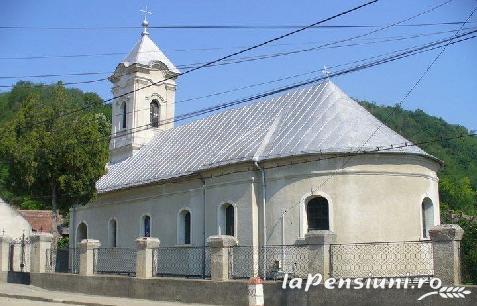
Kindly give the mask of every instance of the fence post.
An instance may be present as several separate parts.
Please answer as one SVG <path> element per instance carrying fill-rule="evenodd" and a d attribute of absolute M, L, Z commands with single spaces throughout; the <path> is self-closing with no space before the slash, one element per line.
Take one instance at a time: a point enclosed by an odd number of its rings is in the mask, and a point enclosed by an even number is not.
<path fill-rule="evenodd" d="M 137 254 L 136 255 L 136 278 L 151 278 L 153 275 L 153 249 L 160 247 L 160 241 L 158 238 L 146 237 L 140 237 L 136 239 Z"/>
<path fill-rule="evenodd" d="M 320 273 L 323 277 L 323 279 L 328 279 L 331 275 L 330 267 L 331 269 L 330 250 L 330 244 L 335 241 L 336 235 L 334 232 L 327 230 L 316 230 L 310 231 L 305 235 L 305 242 L 308 246 L 309 249 L 308 264 L 309 273 L 314 274 Z"/>
<path fill-rule="evenodd" d="M 9 236 L 2 235 L 1 237 L 0 235 L 0 272 L 5 272 L 9 271 L 9 258 L 10 244 L 12 240 Z"/>
<path fill-rule="evenodd" d="M 100 248 L 101 244 L 99 240 L 86 239 L 81 241 L 80 246 L 80 261 L 79 274 L 83 276 L 90 276 L 94 275 L 94 249 Z"/>
<path fill-rule="evenodd" d="M 229 279 L 229 248 L 237 245 L 237 240 L 234 236 L 220 235 L 212 236 L 207 238 L 207 246 L 209 247 L 211 264 L 210 263 L 211 273 L 211 280 L 216 281 L 223 281 Z"/>
<path fill-rule="evenodd" d="M 448 285 L 457 284 L 461 284 L 461 266 L 460 245 L 464 232 L 464 231 L 459 225 L 453 224 L 443 224 L 434 226 L 429 230 L 429 234 L 432 241 L 433 255 L 434 277 L 441 279 L 442 283 Z"/>
<path fill-rule="evenodd" d="M 52 244 L 53 239 L 53 235 L 49 233 L 36 233 L 30 237 L 31 246 L 30 247 L 30 272 L 44 273 L 46 270 L 46 265 L 47 261 L 46 250 L 50 249 Z"/>

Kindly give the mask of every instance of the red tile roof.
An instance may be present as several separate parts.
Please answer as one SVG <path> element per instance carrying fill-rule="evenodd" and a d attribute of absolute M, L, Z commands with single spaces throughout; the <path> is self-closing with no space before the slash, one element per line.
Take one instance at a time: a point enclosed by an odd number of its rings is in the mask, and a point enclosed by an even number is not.
<path fill-rule="evenodd" d="M 52 212 L 48 210 L 19 210 L 19 212 L 30 224 L 32 228 L 32 231 L 39 232 L 45 232 L 52 233 L 57 231 L 53 224 Z"/>

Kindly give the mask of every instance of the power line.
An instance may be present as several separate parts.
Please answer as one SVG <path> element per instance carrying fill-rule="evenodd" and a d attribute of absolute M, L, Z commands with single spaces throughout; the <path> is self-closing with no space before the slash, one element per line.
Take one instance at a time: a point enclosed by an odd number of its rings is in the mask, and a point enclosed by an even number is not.
<path fill-rule="evenodd" d="M 304 25 L 245 25 L 235 24 L 229 25 L 211 24 L 207 25 L 173 25 L 151 26 L 147 28 L 158 29 L 201 29 L 205 30 L 210 29 L 287 29 L 300 29 L 306 26 Z M 65 26 L 47 27 L 26 26 L 2 25 L 0 29 L 9 30 L 89 30 L 114 30 L 137 29 L 142 29 L 142 27 L 136 26 L 112 26 L 92 27 L 69 27 Z M 383 25 L 363 24 L 350 24 L 348 25 L 317 25 L 309 26 L 310 29 L 335 29 L 358 28 L 378 28 Z M 445 26 L 460 25 L 464 23 L 463 21 L 450 21 L 446 22 L 426 23 L 407 24 L 399 25 L 401 27 L 414 27 Z"/>
<path fill-rule="evenodd" d="M 385 30 L 389 28 L 397 26 L 423 15 L 430 13 L 455 0 L 448 0 L 412 16 L 384 26 L 366 33 L 338 40 L 328 43 L 322 44 L 316 47 L 309 48 L 269 54 L 264 54 L 250 57 L 246 57 L 231 59 L 231 62 L 225 61 L 225 59 L 216 62 L 219 65 L 227 65 L 231 63 L 240 63 L 246 61 L 252 61 L 284 56 L 318 50 L 327 47 L 332 47 L 337 44 L 369 36 L 377 32 Z M 13 78 L 21 78 L 30 77 L 35 78 L 56 77 L 63 76 L 60 74 L 40 74 L 42 75 L 22 76 L 6 76 L 0 77 L 4 79 Z M 202 63 L 179 65 L 178 68 L 183 69 L 193 69 L 206 64 L 209 68 L 214 65 L 202 62 Z M 79 76 L 99 74 L 108 74 L 113 72 L 84 72 L 78 73 L 65 74 L 68 76 Z M 107 80 L 107 78 L 103 78 L 95 81 L 102 81 Z M 231 56 L 227 58 L 233 57 Z"/>
<path fill-rule="evenodd" d="M 407 48 L 405 51 L 380 59 L 335 72 L 330 74 L 329 76 L 309 79 L 303 82 L 296 83 L 275 89 L 255 95 L 249 97 L 220 104 L 184 114 L 171 118 L 164 119 L 159 122 L 159 126 L 172 123 L 186 120 L 191 118 L 234 106 L 249 102 L 270 96 L 279 93 L 307 85 L 327 79 L 329 77 L 334 77 L 347 74 L 390 62 L 425 52 L 439 48 L 443 48 L 440 46 L 446 42 L 446 46 L 477 37 L 475 34 L 474 36 L 461 38 L 460 40 L 453 41 L 452 38 L 435 42 L 409 50 Z M 140 131 L 142 131 L 153 128 L 150 124 L 140 126 L 122 131 L 115 135 L 107 136 L 110 140 L 128 135 Z M 45 121 L 50 122 L 51 120 Z"/>
<path fill-rule="evenodd" d="M 402 56 L 406 55 L 414 55 L 434 50 L 439 46 L 455 38 L 456 37 L 450 37 L 445 39 L 435 41 L 425 44 L 408 48 L 396 50 L 394 51 L 374 56 L 345 63 L 327 67 L 329 69 L 334 69 L 336 68 L 364 62 L 377 58 L 382 58 L 387 55 L 395 54 L 399 57 L 396 59 L 401 59 Z M 219 92 L 212 93 L 204 96 L 195 97 L 177 101 L 174 104 L 182 103 L 224 94 L 240 90 L 282 81 L 298 77 L 322 72 L 322 69 L 310 71 L 305 73 L 297 74 L 273 80 L 249 85 Z M 125 113 L 128 114 L 143 111 L 149 111 L 149 108 L 144 108 Z M 461 38 L 477 32 L 476 30 L 462 34 L 457 37 Z M 308 80 L 312 80 L 317 81 L 316 77 Z M 113 115 L 114 116 L 120 116 L 123 114 Z M 393 58 L 389 57 L 386 60 Z M 300 82 L 294 84 L 301 84 Z M 319 78 L 321 81 L 323 78 Z"/>
<path fill-rule="evenodd" d="M 377 60 L 373 62 L 367 63 L 332 73 L 330 75 L 322 77 L 309 79 L 305 81 L 278 88 L 255 95 L 225 103 L 220 104 L 183 114 L 173 117 L 164 119 L 159 121 L 159 126 L 182 121 L 198 116 L 210 113 L 249 102 L 257 100 L 290 90 L 325 80 L 330 77 L 334 77 L 339 76 L 369 68 L 404 58 L 442 47 L 434 44 L 432 49 L 426 49 L 422 47 L 407 51 L 382 59 Z M 123 137 L 127 135 L 154 128 L 149 124 L 139 126 L 121 131 L 115 135 L 108 136 L 109 140 Z M 470 37 L 462 38 L 458 41 L 452 41 L 451 44 L 477 37 L 477 35 Z"/>
<path fill-rule="evenodd" d="M 286 52 L 262 54 L 257 56 L 240 58 L 230 61 L 226 61 L 216 65 L 227 65 L 266 59 L 277 57 L 318 50 L 323 48 L 317 47 L 316 48 L 300 49 Z M 0 79 L 11 79 L 34 78 L 43 78 L 58 77 L 73 76 L 75 77 L 80 76 L 99 75 L 112 74 L 113 70 L 108 72 L 81 72 L 77 73 L 55 74 L 20 75 L 14 76 L 0 76 Z M 447 31 L 443 32 L 429 33 L 431 35 L 422 34 L 418 34 L 405 37 L 397 37 L 399 38 L 381 40 L 373 42 L 357 43 L 341 45 L 328 46 L 328 48 L 338 48 L 365 45 L 370 45 L 382 42 L 399 41 L 405 39 L 410 39 L 425 36 L 429 36 L 437 34 L 447 33 L 452 31 Z M 69 85 L 91 83 L 96 82 L 107 81 L 107 78 L 102 78 L 100 79 L 88 80 L 73 82 L 63 82 L 64 85 Z M 202 63 L 193 63 L 195 64 L 181 65 L 177 65 L 180 69 L 193 67 L 204 64 Z M 0 85 L 2 88 L 12 87 L 15 85 Z"/>
<path fill-rule="evenodd" d="M 104 101 L 104 103 L 110 102 L 114 100 L 144 89 L 161 84 L 168 80 L 173 79 L 180 76 L 186 75 L 198 70 L 228 59 L 247 52 L 251 51 L 280 40 L 299 33 L 304 31 L 310 28 L 345 15 L 363 8 L 375 3 L 380 0 L 372 0 L 365 3 L 321 20 L 304 27 L 298 29 L 281 35 L 252 46 L 233 53 L 219 58 L 206 63 L 176 75 L 170 76 L 160 81 L 154 82 L 144 86 L 111 98 Z M 67 116 L 89 108 L 92 106 L 85 106 L 69 112 L 63 114 L 60 116 Z M 43 123 L 46 121 L 41 121 L 38 123 Z M 451 0 L 446 3 L 453 1 Z"/>
<path fill-rule="evenodd" d="M 35 60 L 40 59 L 63 58 L 69 59 L 74 58 L 94 57 L 109 56 L 127 55 L 129 52 L 105 52 L 101 53 L 93 53 L 71 54 L 49 55 L 40 55 L 18 56 L 10 56 L 0 57 L 0 60 Z M 445 31 L 428 32 L 405 35 L 399 35 L 376 38 L 373 38 L 362 44 L 373 44 L 373 41 L 378 41 L 374 43 L 396 41 L 421 37 L 425 37 L 453 32 L 457 30 L 449 30 Z M 212 51 L 236 49 L 241 49 L 245 46 L 234 46 L 230 47 L 218 47 L 200 48 L 178 49 L 173 49 L 170 51 L 180 52 L 203 51 Z M 297 45 L 306 45 L 317 44 L 320 42 L 312 41 L 307 42 L 273 44 L 273 47 Z M 157 51 L 145 51 L 139 53 L 154 53 Z M 184 67 L 191 64 L 183 65 Z"/>
<path fill-rule="evenodd" d="M 210 67 L 218 65 L 224 65 L 235 64 L 284 56 L 313 51 L 328 47 L 331 48 L 335 48 L 359 45 L 359 43 L 349 45 L 335 46 L 336 44 L 349 41 L 368 36 L 375 33 L 403 23 L 429 13 L 453 1 L 454 0 L 448 0 L 429 9 L 407 18 L 372 31 L 366 33 L 340 40 L 334 41 L 330 43 L 326 43 L 316 47 L 269 54 L 264 54 L 251 57 L 244 57 L 235 59 L 225 60 L 220 63 L 211 64 L 207 65 L 207 63 L 198 63 L 178 66 L 181 69 L 192 69 L 201 66 L 206 65 Z M 60 74 L 43 74 L 44 75 L 21 76 L 23 77 L 4 76 L 0 78 L 21 78 L 30 77 L 34 78 L 55 77 L 63 76 Z M 100 79 L 76 82 L 72 82 L 64 83 L 64 85 L 69 85 L 91 83 L 107 81 L 107 78 L 102 78 Z M 79 76 L 99 74 L 108 74 L 113 72 L 85 72 L 81 73 L 65 74 L 69 76 Z M 410 38 L 414 38 L 427 35 L 425 34 L 415 34 L 410 36 Z M 12 87 L 12 85 L 0 85 L 0 86 L 5 88 Z M 445 33 L 447 32 L 437 32 L 435 33 L 428 33 L 432 35 Z M 400 37 L 396 40 L 401 40 L 405 38 Z M 392 40 L 384 40 L 386 42 Z"/>

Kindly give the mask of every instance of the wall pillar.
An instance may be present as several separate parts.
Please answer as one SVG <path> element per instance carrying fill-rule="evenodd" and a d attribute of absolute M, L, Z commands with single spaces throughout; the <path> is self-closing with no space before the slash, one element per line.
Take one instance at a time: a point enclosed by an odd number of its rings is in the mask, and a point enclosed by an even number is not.
<path fill-rule="evenodd" d="M 136 278 L 149 278 L 153 277 L 153 250 L 159 247 L 161 241 L 157 238 L 147 237 L 140 237 L 136 239 L 137 254 L 136 257 Z"/>
<path fill-rule="evenodd" d="M 207 245 L 210 251 L 210 258 L 211 262 L 210 266 L 211 270 L 211 279 L 214 281 L 224 281 L 229 279 L 229 247 L 237 246 L 237 240 L 234 236 L 220 235 L 210 236 L 207 240 Z"/>
<path fill-rule="evenodd" d="M 0 237 L 0 272 L 5 272 L 9 271 L 9 258 L 10 242 L 13 240 L 8 236 L 3 235 L 1 236 Z"/>
<path fill-rule="evenodd" d="M 323 280 L 329 278 L 331 273 L 330 268 L 331 264 L 330 259 L 330 244 L 334 242 L 336 238 L 336 234 L 334 232 L 327 230 L 316 230 L 310 231 L 305 235 L 305 244 L 307 244 L 309 249 L 308 262 L 308 273 L 315 274 L 319 273 L 323 276 Z"/>
<path fill-rule="evenodd" d="M 446 285 L 461 284 L 461 266 L 460 245 L 464 232 L 460 226 L 455 224 L 443 224 L 434 226 L 429 230 L 429 234 L 432 241 L 434 272 L 434 277 L 441 279 L 442 283 Z"/>
<path fill-rule="evenodd" d="M 33 272 L 44 273 L 46 270 L 47 256 L 46 252 L 51 249 L 53 239 L 53 235 L 49 233 L 37 233 L 29 237 L 31 244 L 30 251 L 30 271 Z"/>
<path fill-rule="evenodd" d="M 101 244 L 99 240 L 86 239 L 81 241 L 80 246 L 80 261 L 79 274 L 83 276 L 90 276 L 94 275 L 94 249 L 100 248 Z"/>

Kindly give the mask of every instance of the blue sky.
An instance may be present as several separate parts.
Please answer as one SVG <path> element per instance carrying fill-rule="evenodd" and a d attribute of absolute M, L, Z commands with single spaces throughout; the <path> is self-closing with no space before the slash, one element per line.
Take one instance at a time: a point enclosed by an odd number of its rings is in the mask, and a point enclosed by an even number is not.
<path fill-rule="evenodd" d="M 65 58 L 23 59 L 0 59 L 0 85 L 9 85 L 20 79 L 49 83 L 60 80 L 71 82 L 100 79 L 106 77 L 126 55 L 140 37 L 142 17 L 138 11 L 147 4 L 153 13 L 149 20 L 151 26 L 180 25 L 301 25 L 312 23 L 362 3 L 364 1 L 250 1 L 215 0 L 187 1 L 69 1 L 3 0 L 0 5 L 0 26 L 24 26 L 28 29 L 0 29 L 0 58 L 111 53 L 123 53 L 114 55 Z M 434 25 L 414 27 L 393 27 L 357 41 L 361 45 L 307 52 L 270 59 L 204 69 L 178 79 L 177 101 L 321 69 L 324 65 L 333 66 L 369 57 L 451 36 L 460 25 Z M 477 77 L 477 38 L 449 47 L 420 85 L 402 106 L 408 109 L 420 108 L 433 115 L 439 116 L 452 123 L 462 124 L 470 129 L 477 129 Z M 151 37 L 176 65 L 205 62 L 284 33 L 291 29 L 150 29 Z M 389 105 L 399 102 L 439 51 L 435 50 L 409 58 L 332 79 L 350 96 Z M 386 25 L 416 14 L 444 1 L 402 1 L 382 0 L 377 3 L 327 23 L 327 25 Z M 368 32 L 371 28 L 329 28 L 325 29 L 312 29 L 244 55 L 252 56 L 307 48 Z M 305 76 L 176 105 L 176 115 L 255 94 L 321 74 L 317 73 Z M 474 0 L 457 0 L 407 23 L 414 24 L 464 21 L 477 4 Z M 105 99 L 111 97 L 110 85 L 107 81 L 88 84 L 74 85 L 84 90 L 96 92 Z M 104 73 L 96 75 L 43 78 L 4 78 L 46 74 L 68 74 L 85 72 Z M 466 27 L 477 30 L 477 12 Z M 73 30 L 40 29 L 47 27 L 78 27 L 83 29 Z M 417 34 L 426 35 L 396 41 L 395 37 L 408 37 Z M 392 36 L 389 42 L 377 42 Z"/>

